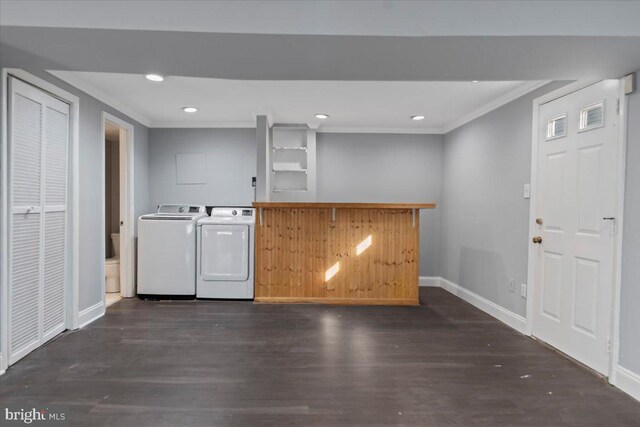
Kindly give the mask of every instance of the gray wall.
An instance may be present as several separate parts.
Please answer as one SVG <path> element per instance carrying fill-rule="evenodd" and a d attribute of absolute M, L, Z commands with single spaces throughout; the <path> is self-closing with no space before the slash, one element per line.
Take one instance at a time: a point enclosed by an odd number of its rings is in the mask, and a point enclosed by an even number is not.
<path fill-rule="evenodd" d="M 441 269 L 443 277 L 521 316 L 525 316 L 526 300 L 520 296 L 519 286 L 527 280 L 529 200 L 522 199 L 524 184 L 530 181 L 531 157 L 532 99 L 561 86 L 565 83 L 552 83 L 505 105 L 452 131 L 445 136 L 442 223 L 443 249 Z M 517 284 L 512 294 L 508 289 L 508 278 L 514 278 Z"/>
<path fill-rule="evenodd" d="M 640 375 L 640 309 L 638 305 L 640 301 L 640 162 L 640 92 L 636 92 L 629 96 L 628 111 L 628 124 L 626 174 L 626 191 L 624 211 L 622 267 L 622 284 L 621 291 L 619 361 L 620 365 Z"/>
<path fill-rule="evenodd" d="M 256 175 L 256 129 L 155 128 L 150 130 L 149 143 L 150 184 L 149 188 L 150 202 L 154 209 L 157 205 L 165 203 L 186 203 L 225 206 L 243 206 L 250 205 L 254 199 L 254 190 L 251 185 L 251 178 Z M 176 184 L 176 155 L 185 153 L 206 153 L 206 184 Z"/>
<path fill-rule="evenodd" d="M 443 135 L 399 134 L 359 134 L 317 133 L 317 200 L 335 202 L 434 202 L 440 204 L 442 192 Z M 422 210 L 420 216 L 421 231 L 420 240 L 420 276 L 440 276 L 440 230 L 441 210 L 439 206 L 436 210 Z"/>
<path fill-rule="evenodd" d="M 102 182 L 104 155 L 104 136 L 102 132 L 102 112 L 105 111 L 134 125 L 135 138 L 134 143 L 134 210 L 137 215 L 148 211 L 148 129 L 132 119 L 79 90 L 52 76 L 44 70 L 55 65 L 50 63 L 45 64 L 38 58 L 9 46 L 0 44 L 0 68 L 21 68 L 79 97 L 80 111 L 80 139 L 79 143 L 80 169 L 80 260 L 79 264 L 80 274 L 79 307 L 81 311 L 102 301 L 102 283 L 104 279 L 101 273 L 104 261 L 101 255 L 101 251 L 104 244 L 102 209 L 105 197 Z M 62 65 L 57 69 L 65 69 Z"/>

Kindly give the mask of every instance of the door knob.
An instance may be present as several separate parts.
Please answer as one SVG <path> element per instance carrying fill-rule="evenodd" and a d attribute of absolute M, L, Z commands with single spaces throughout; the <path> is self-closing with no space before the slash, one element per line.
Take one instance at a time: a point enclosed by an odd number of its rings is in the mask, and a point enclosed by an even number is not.
<path fill-rule="evenodd" d="M 541 218 L 537 218 L 535 222 L 537 223 L 535 224 L 542 225 L 543 223 L 543 219 Z"/>
<path fill-rule="evenodd" d="M 538 236 L 536 236 L 532 238 L 532 242 L 535 244 L 539 244 L 542 243 L 542 237 Z"/>

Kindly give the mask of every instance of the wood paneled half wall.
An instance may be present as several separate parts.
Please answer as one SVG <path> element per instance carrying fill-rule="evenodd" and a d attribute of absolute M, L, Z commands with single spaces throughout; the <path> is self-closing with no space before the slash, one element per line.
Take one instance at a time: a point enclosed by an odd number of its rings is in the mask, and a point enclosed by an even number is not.
<path fill-rule="evenodd" d="M 255 202 L 259 217 L 256 225 L 255 300 L 261 302 L 350 304 L 373 305 L 418 305 L 419 216 L 417 210 L 435 208 L 435 204 L 289 203 Z"/>

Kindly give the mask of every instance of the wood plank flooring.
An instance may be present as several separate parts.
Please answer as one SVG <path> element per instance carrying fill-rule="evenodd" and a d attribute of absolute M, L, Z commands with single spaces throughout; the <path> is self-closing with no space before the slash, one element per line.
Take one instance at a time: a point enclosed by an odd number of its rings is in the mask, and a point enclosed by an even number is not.
<path fill-rule="evenodd" d="M 72 426 L 444 426 L 639 426 L 640 404 L 601 379 L 535 341 L 520 334 L 441 289 L 420 288 L 421 307 L 365 307 L 309 305 L 271 305 L 242 302 L 149 302 L 132 299 L 121 300 L 109 308 L 105 317 L 79 331 L 67 333 L 14 365 L 0 379 L 0 404 L 67 405 Z"/>

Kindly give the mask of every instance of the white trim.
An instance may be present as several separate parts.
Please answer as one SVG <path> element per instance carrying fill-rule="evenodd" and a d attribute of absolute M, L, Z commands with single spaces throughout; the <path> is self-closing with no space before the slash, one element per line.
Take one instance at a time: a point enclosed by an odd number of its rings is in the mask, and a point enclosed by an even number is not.
<path fill-rule="evenodd" d="M 618 137 L 619 139 L 617 172 L 618 172 L 616 193 L 617 191 L 616 220 L 616 236 L 614 260 L 615 278 L 613 284 L 613 291 L 611 321 L 611 344 L 610 369 L 609 380 L 611 384 L 616 384 L 618 369 L 625 369 L 618 366 L 620 341 L 619 336 L 620 314 L 620 299 L 622 283 L 622 264 L 623 244 L 624 208 L 626 185 L 626 162 L 628 119 L 627 115 L 628 97 L 625 93 L 624 83 L 624 79 L 620 79 L 619 84 L 619 108 Z M 635 393 L 634 397 L 639 400 L 640 393 Z M 640 390 L 639 386 L 636 390 Z"/>
<path fill-rule="evenodd" d="M 371 133 L 394 134 L 442 134 L 447 133 L 441 128 L 403 128 L 391 127 L 387 128 L 367 127 L 348 127 L 330 126 L 320 125 L 317 130 L 318 133 L 365 133 L 363 134 Z"/>
<path fill-rule="evenodd" d="M 134 125 L 103 111 L 102 116 L 102 141 L 104 145 L 105 123 L 108 121 L 120 128 L 120 148 L 124 145 L 125 149 L 120 151 L 120 164 L 125 163 L 125 167 L 121 169 L 120 194 L 121 212 L 124 212 L 124 223 L 120 239 L 121 296 L 126 297 L 135 297 L 135 224 L 134 193 L 135 189 L 134 180 Z M 106 288 L 104 271 L 105 266 L 103 261 L 102 266 L 102 302 L 106 307 Z M 106 238 L 105 220 L 106 214 L 106 207 L 105 198 L 103 193 L 102 226 L 102 237 Z M 104 183 L 106 170 L 106 158 L 103 158 L 102 169 L 103 192 L 105 187 Z M 105 245 L 102 245 L 102 259 L 105 259 Z M 123 133 L 127 136 L 122 140 Z"/>
<path fill-rule="evenodd" d="M 64 73 L 54 70 L 45 70 L 49 73 L 61 80 L 75 87 L 96 99 L 126 115 L 147 127 L 153 127 L 151 125 L 152 121 L 144 115 L 139 113 L 132 108 L 122 103 L 86 81 L 78 76 Z"/>
<path fill-rule="evenodd" d="M 635 399 L 640 401 L 640 375 L 637 374 L 621 366 L 617 365 L 613 372 L 615 380 L 612 384 Z"/>
<path fill-rule="evenodd" d="M 518 314 L 512 312 L 497 304 L 458 285 L 449 280 L 442 277 L 432 276 L 419 276 L 419 287 L 439 287 L 449 292 L 488 314 L 519 332 L 526 335 L 526 319 Z"/>
<path fill-rule="evenodd" d="M 435 276 L 420 276 L 419 279 L 419 287 L 439 287 L 441 286 L 440 282 L 442 278 Z"/>
<path fill-rule="evenodd" d="M 69 205 L 71 242 L 70 249 L 71 253 L 69 258 L 70 280 L 67 291 L 66 314 L 66 329 L 77 329 L 79 324 L 79 263 L 80 249 L 79 232 L 80 228 L 79 215 L 79 136 L 79 97 L 72 94 L 36 76 L 21 69 L 2 68 L 2 135 L 0 155 L 2 159 L 1 170 L 2 192 L 1 225 L 2 233 L 0 243 L 1 248 L 8 248 L 9 239 L 7 227 L 8 215 L 8 201 L 6 197 L 8 189 L 8 161 L 7 156 L 8 136 L 7 132 L 8 114 L 8 79 L 11 75 L 43 90 L 67 102 L 70 106 L 70 139 L 71 159 L 70 172 L 72 173 Z M 7 253 L 4 249 L 0 255 L 0 269 L 3 273 L 0 277 L 0 348 L 2 352 L 0 356 L 0 370 L 6 370 L 9 357 L 4 357 L 8 344 L 8 271 L 8 262 Z"/>
<path fill-rule="evenodd" d="M 94 305 L 87 308 L 83 310 L 79 313 L 79 329 L 84 327 L 103 316 L 104 316 L 105 312 L 105 304 L 101 301 Z"/>
<path fill-rule="evenodd" d="M 455 129 L 492 111 L 529 93 L 551 82 L 552 81 L 534 81 L 530 82 L 527 82 L 521 85 L 501 96 L 484 105 L 456 120 L 443 127 L 441 133 L 448 133 Z"/>
<path fill-rule="evenodd" d="M 530 196 L 529 225 L 529 241 L 527 275 L 526 326 L 525 334 L 531 336 L 532 332 L 533 298 L 536 276 L 535 274 L 536 258 L 535 244 L 530 241 L 530 238 L 536 234 L 536 225 L 535 221 L 537 196 L 538 143 L 539 107 L 544 104 L 572 93 L 598 82 L 598 80 L 574 81 L 573 82 L 534 99 L 532 103 L 532 131 L 531 150 L 532 154 L 531 159 Z"/>
<path fill-rule="evenodd" d="M 251 122 L 226 122 L 204 121 L 193 122 L 185 121 L 152 121 L 148 127 L 153 128 L 248 128 L 255 129 L 256 125 L 255 121 Z"/>
<path fill-rule="evenodd" d="M 4 374 L 6 371 L 3 360 L 3 356 L 0 352 L 0 376 Z"/>
<path fill-rule="evenodd" d="M 442 277 L 440 281 L 442 288 L 455 295 L 474 306 L 521 333 L 526 335 L 526 319 L 519 315 L 508 310 L 501 306 L 454 283 Z"/>

